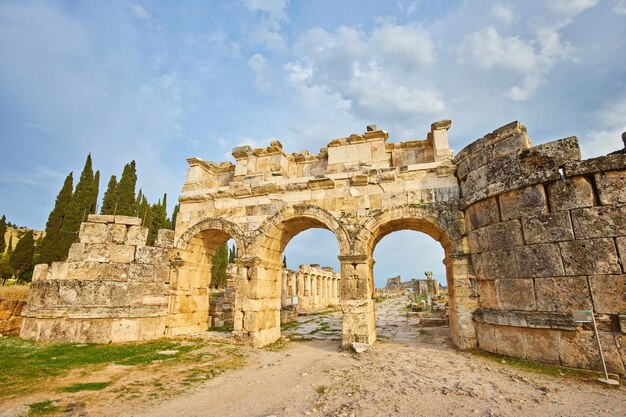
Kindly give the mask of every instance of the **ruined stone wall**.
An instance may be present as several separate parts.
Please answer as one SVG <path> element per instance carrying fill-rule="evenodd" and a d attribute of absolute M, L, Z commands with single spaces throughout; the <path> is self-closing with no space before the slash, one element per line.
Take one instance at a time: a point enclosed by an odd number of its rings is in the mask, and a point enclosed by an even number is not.
<path fill-rule="evenodd" d="M 27 306 L 23 312 L 24 319 L 20 336 L 28 339 L 54 341 L 107 343 L 153 339 L 163 337 L 168 306 L 168 287 L 169 279 L 168 252 L 173 242 L 173 231 L 160 230 L 154 247 L 145 246 L 149 229 L 141 226 L 141 219 L 132 217 L 90 215 L 87 222 L 82 223 L 77 241 L 71 247 L 67 261 L 54 263 L 50 266 L 42 264 L 36 266 Z"/>
<path fill-rule="evenodd" d="M 626 155 L 614 155 L 582 161 L 577 139 L 572 137 L 532 147 L 524 126 L 516 122 L 499 129 L 467 146 L 454 158 L 461 191 L 461 207 L 464 211 L 475 284 L 474 289 L 479 298 L 479 308 L 474 314 L 479 345 L 481 349 L 513 357 L 574 367 L 602 369 L 595 340 L 589 327 L 574 324 L 571 314 L 572 310 L 593 309 L 600 329 L 600 337 L 609 369 L 623 374 L 626 357 L 626 274 Z"/>

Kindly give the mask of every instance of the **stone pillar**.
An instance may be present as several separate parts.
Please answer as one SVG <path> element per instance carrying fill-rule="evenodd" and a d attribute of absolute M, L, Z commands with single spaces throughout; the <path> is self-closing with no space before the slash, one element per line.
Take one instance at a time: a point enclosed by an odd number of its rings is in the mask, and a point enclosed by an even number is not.
<path fill-rule="evenodd" d="M 282 272 L 281 298 L 281 307 L 285 307 L 289 305 L 288 300 L 288 286 L 289 272 L 286 268 Z"/>
<path fill-rule="evenodd" d="M 473 313 L 478 306 L 478 300 L 475 296 L 469 276 L 469 266 L 470 262 L 467 256 L 462 255 L 453 257 L 447 256 L 444 261 L 447 277 L 451 277 L 452 282 L 448 282 L 449 315 L 449 324 L 453 341 L 458 348 L 463 349 L 472 349 L 477 347 L 477 340 L 475 327 L 473 319 Z"/>
<path fill-rule="evenodd" d="M 341 266 L 341 280 L 339 284 L 340 303 L 342 311 L 342 347 L 350 347 L 355 342 L 359 343 L 374 344 L 376 337 L 375 312 L 373 298 L 373 259 L 366 255 L 339 255 Z"/>
<path fill-rule="evenodd" d="M 319 304 L 319 297 L 318 276 L 316 275 L 312 275 L 311 279 L 312 283 L 312 306 L 313 308 L 317 308 Z"/>
<path fill-rule="evenodd" d="M 238 338 L 251 341 L 254 347 L 260 347 L 272 343 L 280 338 L 280 320 L 282 273 L 282 263 L 267 261 L 257 257 L 243 257 L 238 260 L 240 271 L 240 284 L 237 291 L 234 330 L 233 334 Z"/>

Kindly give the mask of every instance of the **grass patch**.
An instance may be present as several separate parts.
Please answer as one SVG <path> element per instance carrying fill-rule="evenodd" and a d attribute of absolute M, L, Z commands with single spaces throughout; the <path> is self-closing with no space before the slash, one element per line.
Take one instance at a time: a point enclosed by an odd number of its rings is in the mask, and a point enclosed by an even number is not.
<path fill-rule="evenodd" d="M 49 343 L 34 342 L 20 339 L 13 335 L 0 339 L 0 376 L 0 398 L 18 395 L 36 390 L 41 390 L 41 384 L 45 381 L 58 376 L 64 375 L 74 369 L 97 365 L 117 364 L 122 365 L 142 365 L 149 364 L 155 361 L 176 361 L 183 354 L 197 348 L 200 344 L 170 340 L 161 340 L 139 343 L 131 343 L 118 345 Z M 175 355 L 165 355 L 158 352 L 167 350 L 178 350 Z"/>
<path fill-rule="evenodd" d="M 272 343 L 263 347 L 263 350 L 274 352 L 280 351 L 286 349 L 289 345 L 290 340 L 286 337 L 282 337 Z"/>
<path fill-rule="evenodd" d="M 385 300 L 381 297 L 374 297 L 373 300 L 375 303 L 379 303 L 381 302 Z"/>
<path fill-rule="evenodd" d="M 421 329 L 419 329 L 418 332 L 420 336 L 427 336 L 431 335 L 431 332 L 427 330 Z"/>
<path fill-rule="evenodd" d="M 282 330 L 286 330 L 294 328 L 299 326 L 299 323 L 297 322 L 291 322 L 289 323 L 281 324 L 281 328 Z"/>
<path fill-rule="evenodd" d="M 315 334 L 322 331 L 329 331 L 330 329 L 330 323 L 326 322 L 320 322 L 319 326 L 315 329 L 309 332 L 309 334 Z"/>
<path fill-rule="evenodd" d="M 324 395 L 327 391 L 328 389 L 329 388 L 323 385 L 321 386 L 320 386 L 316 389 L 316 393 L 321 396 L 322 395 Z"/>
<path fill-rule="evenodd" d="M 600 377 L 604 378 L 604 374 L 596 371 L 571 368 L 545 364 L 529 362 L 524 360 L 512 358 L 483 351 L 476 350 L 471 352 L 472 355 L 506 364 L 516 368 L 520 368 L 537 373 L 557 377 L 567 377 L 585 380 L 594 380 Z"/>
<path fill-rule="evenodd" d="M 29 411 L 28 416 L 35 416 L 48 415 L 59 411 L 60 407 L 56 401 L 52 400 L 46 401 L 29 404 Z"/>
<path fill-rule="evenodd" d="M 233 331 L 233 326 L 223 326 L 219 327 L 211 327 L 210 330 L 213 331 L 219 332 L 230 333 Z"/>
<path fill-rule="evenodd" d="M 111 384 L 111 382 L 95 382 L 93 383 L 82 383 L 76 384 L 63 388 L 62 391 L 67 392 L 73 393 L 81 391 L 96 391 L 101 390 L 105 388 Z"/>

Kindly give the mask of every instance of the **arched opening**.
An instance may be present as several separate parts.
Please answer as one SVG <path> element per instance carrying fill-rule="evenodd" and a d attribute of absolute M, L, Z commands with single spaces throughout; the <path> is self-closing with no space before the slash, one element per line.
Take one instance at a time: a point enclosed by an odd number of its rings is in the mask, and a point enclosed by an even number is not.
<path fill-rule="evenodd" d="M 477 296 L 474 283 L 470 276 L 469 259 L 467 244 L 463 235 L 463 225 L 462 214 L 451 209 L 443 211 L 436 211 L 427 207 L 405 207 L 384 212 L 370 220 L 365 226 L 357 237 L 357 242 L 367 242 L 358 249 L 363 248 L 367 259 L 372 259 L 374 249 L 380 240 L 390 233 L 401 230 L 412 230 L 427 234 L 442 246 L 445 254 L 444 260 L 446 281 L 448 285 L 448 303 L 449 321 L 452 340 L 457 347 L 465 349 L 476 347 L 476 334 L 472 315 L 477 306 Z M 370 279 L 373 284 L 373 262 L 370 262 Z M 373 310 L 370 314 L 371 320 L 375 321 Z"/>
<path fill-rule="evenodd" d="M 286 247 L 283 253 L 284 262 L 281 310 L 281 329 L 283 334 L 297 340 L 338 338 L 341 331 L 341 315 L 339 309 L 339 285 L 340 279 L 337 241 L 333 233 L 325 229 L 316 228 L 306 230 L 293 237 Z"/>
<path fill-rule="evenodd" d="M 376 327 L 377 337 L 405 342 L 434 342 L 439 343 L 449 341 L 450 337 L 448 322 L 447 281 L 445 263 L 445 251 L 441 244 L 423 233 L 409 229 L 399 229 L 380 238 L 373 249 L 374 269 L 373 274 Z"/>
<path fill-rule="evenodd" d="M 166 335 L 171 336 L 207 331 L 211 326 L 232 326 L 234 314 L 236 272 L 228 263 L 228 255 L 225 265 L 217 265 L 213 262 L 220 257 L 221 251 L 227 246 L 240 248 L 240 234 L 237 226 L 220 220 L 206 219 L 187 230 L 177 241 L 171 259 L 170 294 L 168 308 L 168 318 L 166 326 Z M 211 304 L 212 291 L 214 296 L 222 297 L 222 302 Z M 215 274 L 226 274 L 219 278 L 219 286 Z"/>
<path fill-rule="evenodd" d="M 247 280 L 241 280 L 241 285 L 238 289 L 238 294 L 242 294 L 241 303 L 238 304 L 235 316 L 235 332 L 242 337 L 250 338 L 255 346 L 261 346 L 271 343 L 280 337 L 280 314 L 283 302 L 283 253 L 288 244 L 295 236 L 308 229 L 325 229 L 334 234 L 340 253 L 349 249 L 347 233 L 334 217 L 324 210 L 314 206 L 307 205 L 291 207 L 273 216 L 261 225 L 251 245 L 245 273 Z M 310 297 L 316 296 L 318 303 L 321 298 L 331 296 L 330 281 L 317 276 L 315 280 L 311 279 L 308 286 L 302 281 L 300 290 L 303 294 L 307 289 Z M 297 284 L 291 288 L 297 294 L 298 290 Z M 339 292 L 339 283 L 336 283 L 337 296 Z"/>

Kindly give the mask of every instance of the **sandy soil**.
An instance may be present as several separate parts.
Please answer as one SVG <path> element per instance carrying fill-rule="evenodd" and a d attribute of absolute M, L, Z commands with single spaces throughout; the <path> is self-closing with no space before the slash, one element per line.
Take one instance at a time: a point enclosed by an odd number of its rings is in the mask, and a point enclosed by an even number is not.
<path fill-rule="evenodd" d="M 554 377 L 513 367 L 508 364 L 454 350 L 447 328 L 419 328 L 415 317 L 407 317 L 403 309 L 406 300 L 394 299 L 377 304 L 377 320 L 381 337 L 374 349 L 360 355 L 339 351 L 339 314 L 300 317 L 301 325 L 286 332 L 292 335 L 314 339 L 306 342 L 293 342 L 279 352 L 260 350 L 252 351 L 247 367 L 224 374 L 195 388 L 192 392 L 163 402 L 146 404 L 112 403 L 105 415 L 136 416 L 421 416 L 430 415 L 479 416 L 620 416 L 626 414 L 626 391 L 625 387 L 611 388 L 590 380 Z M 101 410 L 85 410 L 90 415 L 100 415 Z"/>

